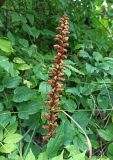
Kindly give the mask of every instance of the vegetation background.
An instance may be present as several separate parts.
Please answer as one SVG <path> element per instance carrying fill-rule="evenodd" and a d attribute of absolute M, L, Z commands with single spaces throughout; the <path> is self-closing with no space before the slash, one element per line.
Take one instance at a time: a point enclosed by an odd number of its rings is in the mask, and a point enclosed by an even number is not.
<path fill-rule="evenodd" d="M 113 4 L 112 0 L 102 1 L 104 0 L 20 0 L 6 0 L 4 4 L 0 6 L 0 160 L 67 160 L 87 160 L 88 158 L 89 150 L 85 136 L 77 126 L 62 112 L 60 113 L 59 120 L 60 124 L 58 128 L 58 134 L 46 143 L 42 142 L 42 137 L 47 133 L 41 126 L 46 123 L 43 115 L 45 114 L 44 101 L 46 97 L 46 93 L 51 89 L 47 82 L 49 78 L 48 73 L 49 69 L 52 65 L 51 60 L 56 53 L 52 48 L 55 43 L 53 39 L 56 33 L 55 29 L 58 25 L 59 19 L 65 14 L 69 16 L 70 30 L 70 35 L 68 53 L 68 58 L 65 62 L 66 69 L 64 71 L 66 75 L 65 89 L 61 101 L 61 108 L 67 112 L 82 128 L 90 139 L 92 146 L 92 160 L 113 160 L 113 85 Z"/>

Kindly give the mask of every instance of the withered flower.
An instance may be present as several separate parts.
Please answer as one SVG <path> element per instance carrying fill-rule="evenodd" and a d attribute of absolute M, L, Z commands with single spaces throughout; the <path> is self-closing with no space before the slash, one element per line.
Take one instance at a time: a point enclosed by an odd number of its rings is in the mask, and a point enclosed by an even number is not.
<path fill-rule="evenodd" d="M 60 26 L 55 29 L 60 33 L 56 35 L 54 39 L 59 43 L 54 45 L 54 49 L 57 51 L 57 55 L 54 57 L 53 61 L 54 67 L 51 68 L 49 74 L 51 76 L 51 80 L 48 81 L 52 88 L 51 92 L 47 93 L 48 97 L 48 100 L 46 100 L 46 108 L 48 111 L 44 116 L 45 118 L 48 122 L 48 124 L 43 126 L 43 128 L 47 130 L 47 135 L 43 137 L 43 140 L 46 141 L 48 140 L 56 134 L 56 131 L 54 130 L 58 125 L 57 120 L 58 116 L 58 112 L 56 111 L 60 110 L 60 106 L 59 108 L 60 102 L 60 97 L 61 99 L 62 95 L 60 95 L 64 88 L 62 82 L 65 81 L 63 70 L 64 68 L 64 59 L 65 59 L 68 57 L 65 55 L 67 51 L 66 47 L 70 46 L 69 45 L 67 42 L 69 38 L 67 35 L 70 33 L 69 30 L 68 18 L 69 17 L 65 16 L 61 18 L 59 22 L 60 22 Z"/>

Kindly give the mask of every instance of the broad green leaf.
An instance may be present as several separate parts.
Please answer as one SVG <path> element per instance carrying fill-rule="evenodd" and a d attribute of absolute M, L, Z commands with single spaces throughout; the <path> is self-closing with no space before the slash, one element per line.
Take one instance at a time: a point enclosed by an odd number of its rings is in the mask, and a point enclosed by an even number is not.
<path fill-rule="evenodd" d="M 17 146 L 15 144 L 11 143 L 9 143 L 2 145 L 0 148 L 0 152 L 3 153 L 11 153 L 12 151 L 16 150 Z"/>
<path fill-rule="evenodd" d="M 9 159 L 2 156 L 0 156 L 0 160 L 9 160 Z"/>
<path fill-rule="evenodd" d="M 71 88 L 67 88 L 66 91 L 68 93 L 72 93 L 70 94 L 76 95 L 80 97 L 81 97 L 80 92 L 77 88 L 73 87 L 69 87 Z"/>
<path fill-rule="evenodd" d="M 10 41 L 4 38 L 0 38 L 0 50 L 1 50 L 7 55 L 12 54 L 10 53 L 14 51 L 13 50 L 12 45 Z"/>
<path fill-rule="evenodd" d="M 107 109 L 109 105 L 109 101 L 108 97 L 104 96 L 103 96 L 99 94 L 97 97 L 97 101 L 99 105 L 99 107 L 104 108 L 102 109 Z"/>
<path fill-rule="evenodd" d="M 113 157 L 113 142 L 108 145 L 108 149 L 107 154 L 110 159 L 111 160 Z"/>
<path fill-rule="evenodd" d="M 36 160 L 34 155 L 31 149 L 30 150 L 25 159 L 26 160 Z"/>
<path fill-rule="evenodd" d="M 89 121 L 88 113 L 84 111 L 80 112 L 82 111 L 77 111 L 79 112 L 75 112 L 72 117 L 73 117 L 78 124 L 82 127 L 84 128 L 88 125 Z"/>
<path fill-rule="evenodd" d="M 9 134 L 14 134 L 16 132 L 17 128 L 17 122 L 14 123 L 9 125 L 8 126 L 5 131 L 4 134 L 5 136 Z"/>
<path fill-rule="evenodd" d="M 93 56 L 96 61 L 101 61 L 103 59 L 102 55 L 98 52 L 93 52 Z"/>
<path fill-rule="evenodd" d="M 24 47 L 29 47 L 29 44 L 27 40 L 22 38 L 19 39 L 19 44 L 23 46 Z"/>
<path fill-rule="evenodd" d="M 87 58 L 89 58 L 90 57 L 88 53 L 89 52 L 83 51 L 85 50 L 80 50 L 79 53 L 80 57 Z"/>
<path fill-rule="evenodd" d="M 0 67 L 4 69 L 6 71 L 12 75 L 14 74 L 13 64 L 9 62 L 7 57 L 3 56 L 0 56 Z"/>
<path fill-rule="evenodd" d="M 14 57 L 13 62 L 19 64 L 25 64 L 25 61 L 19 57 Z"/>
<path fill-rule="evenodd" d="M 36 113 L 41 109 L 42 109 L 42 105 L 41 107 L 40 102 L 35 102 L 32 101 L 28 102 L 24 102 L 20 104 L 17 108 L 19 112 L 18 114 L 20 115 L 18 116 L 22 118 L 22 115 L 25 120 L 26 118 L 24 117 L 30 117 L 28 116 Z"/>
<path fill-rule="evenodd" d="M 46 82 L 44 81 L 40 83 L 39 86 L 39 92 L 41 92 L 41 94 L 45 94 L 51 90 L 51 86 Z"/>
<path fill-rule="evenodd" d="M 51 158 L 57 155 L 57 152 L 62 145 L 63 145 L 64 131 L 64 122 L 59 128 L 57 132 L 57 136 L 56 134 L 55 138 L 51 138 L 48 143 L 47 146 L 47 150 L 46 151 L 48 155 L 49 158 Z"/>
<path fill-rule="evenodd" d="M 54 160 L 64 160 L 63 157 L 63 151 L 61 154 L 51 159 Z"/>
<path fill-rule="evenodd" d="M 21 77 L 17 76 L 15 77 L 5 77 L 5 79 L 3 81 L 4 87 L 9 88 L 15 88 L 19 85 L 21 81 Z"/>
<path fill-rule="evenodd" d="M 94 67 L 91 65 L 87 63 L 86 64 L 86 69 L 88 73 L 93 73 L 95 71 L 95 67 Z"/>
<path fill-rule="evenodd" d="M 0 141 L 2 141 L 4 137 L 3 134 L 3 128 L 2 130 L 0 126 Z"/>
<path fill-rule="evenodd" d="M 62 98 L 62 101 L 61 101 L 64 105 L 64 109 L 66 109 L 68 111 L 73 113 L 77 107 L 77 105 L 75 101 L 71 99 L 68 99 Z"/>
<path fill-rule="evenodd" d="M 2 103 L 0 103 L 0 111 L 2 111 L 4 107 Z"/>
<path fill-rule="evenodd" d="M 21 87 L 17 87 L 14 91 L 13 101 L 16 102 L 20 102 L 27 101 L 31 99 L 36 96 L 36 92 L 32 89 L 28 88 L 24 86 L 19 86 Z"/>
<path fill-rule="evenodd" d="M 85 74 L 74 67 L 70 65 L 66 65 L 66 67 L 70 69 L 70 70 L 75 72 L 81 75 L 85 75 Z"/>
<path fill-rule="evenodd" d="M 14 134 L 9 132 L 9 134 L 7 134 L 7 135 L 3 142 L 8 144 L 12 143 L 16 143 L 20 141 L 22 138 L 22 136 L 21 135 L 16 133 Z"/>
<path fill-rule="evenodd" d="M 38 159 L 39 160 L 47 160 L 48 158 L 47 153 L 45 152 L 41 153 L 40 152 Z"/>
<path fill-rule="evenodd" d="M 106 130 L 104 129 L 98 129 L 98 132 L 101 137 L 105 140 L 107 141 L 111 141 L 113 138 L 113 133 L 112 135 L 113 131 L 113 124 L 111 124 L 111 126 L 110 124 Z"/>

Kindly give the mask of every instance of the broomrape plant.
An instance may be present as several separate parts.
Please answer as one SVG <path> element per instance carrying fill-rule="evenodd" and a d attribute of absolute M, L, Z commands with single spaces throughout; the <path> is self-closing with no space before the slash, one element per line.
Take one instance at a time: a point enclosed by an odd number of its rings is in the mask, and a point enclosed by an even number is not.
<path fill-rule="evenodd" d="M 67 57 L 66 55 L 67 49 L 65 48 L 69 46 L 69 44 L 67 42 L 69 38 L 68 35 L 70 33 L 69 31 L 69 27 L 68 18 L 69 17 L 65 16 L 61 18 L 59 22 L 60 22 L 60 26 L 55 29 L 60 33 L 55 36 L 55 40 L 59 43 L 54 45 L 54 49 L 57 51 L 57 55 L 54 57 L 53 61 L 54 67 L 51 68 L 49 74 L 51 77 L 51 79 L 47 82 L 51 85 L 52 89 L 48 94 L 47 92 L 48 98 L 46 101 L 46 108 L 48 111 L 44 116 L 45 118 L 48 122 L 48 124 L 42 127 L 48 131 L 47 136 L 46 134 L 43 138 L 45 142 L 46 141 L 49 140 L 52 136 L 56 134 L 55 128 L 58 126 L 57 120 L 58 116 L 58 112 L 56 111 L 60 110 L 60 106 L 59 108 L 60 103 L 60 99 L 62 96 L 60 93 L 64 90 L 62 82 L 66 81 L 65 80 L 63 71 L 64 67 L 64 59 L 68 58 Z"/>

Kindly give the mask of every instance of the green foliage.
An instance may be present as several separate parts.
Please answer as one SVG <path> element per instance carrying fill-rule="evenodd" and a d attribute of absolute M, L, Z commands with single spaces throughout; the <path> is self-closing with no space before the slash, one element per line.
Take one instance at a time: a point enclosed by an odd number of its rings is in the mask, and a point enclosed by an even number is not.
<path fill-rule="evenodd" d="M 65 60 L 65 69 L 62 71 L 66 74 L 65 88 L 62 94 L 61 103 L 61 109 L 65 110 L 84 130 L 91 141 L 93 152 L 92 160 L 113 160 L 113 115 L 112 111 L 113 101 L 113 47 L 112 43 L 113 39 L 113 24 L 112 20 L 113 16 L 112 2 L 109 0 L 106 7 L 104 1 L 90 0 L 73 1 L 71 0 L 45 0 L 20 0 L 22 1 L 13 0 L 11 1 L 6 1 L 0 9 L 0 83 L 0 160 L 48 160 L 76 160 L 88 160 L 88 148 L 85 137 L 78 128 L 74 125 L 72 121 L 65 116 L 61 111 L 58 120 L 59 126 L 57 129 L 57 135 L 50 140 L 47 144 L 42 140 L 43 135 L 46 135 L 46 131 L 41 126 L 46 123 L 43 115 L 46 111 L 44 102 L 47 97 L 46 95 L 51 89 L 47 82 L 49 78 L 48 73 L 49 69 L 52 65 L 52 59 L 56 53 L 55 52 L 52 47 L 55 42 L 53 40 L 55 33 L 56 35 L 55 27 L 57 27 L 59 18 L 65 14 L 68 14 L 70 26 L 69 48 L 68 46 L 67 60 Z"/>

